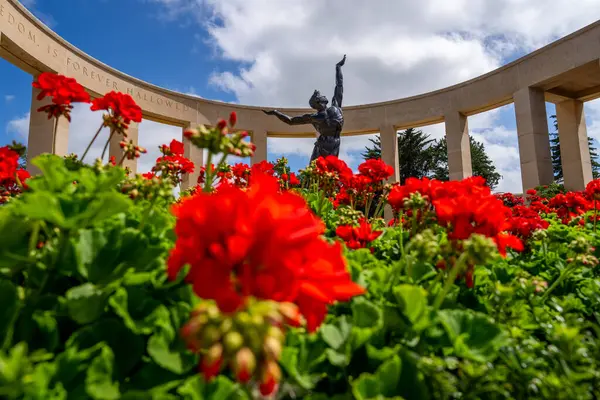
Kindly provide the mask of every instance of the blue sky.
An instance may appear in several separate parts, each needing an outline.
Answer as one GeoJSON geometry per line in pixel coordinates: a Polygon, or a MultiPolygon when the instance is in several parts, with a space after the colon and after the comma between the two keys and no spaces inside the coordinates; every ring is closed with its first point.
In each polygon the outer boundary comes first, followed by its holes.
{"type": "MultiPolygon", "coordinates": [[[[347,21],[366,17],[362,4],[338,10],[340,21],[329,21],[335,31],[316,53],[306,35],[324,27],[322,21],[314,18],[327,14],[310,11],[334,4],[330,1],[291,2],[287,9],[263,9],[265,2],[250,0],[62,0],[58,1],[26,0],[24,4],[63,38],[99,60],[119,70],[159,86],[216,100],[259,105],[304,106],[313,89],[318,88],[327,93],[333,90],[332,67],[340,54],[348,53],[346,104],[364,103],[408,96],[443,87],[482,74],[589,23],[589,13],[597,7],[593,0],[583,0],[580,14],[570,14],[541,25],[534,15],[528,25],[539,23],[541,28],[513,32],[514,26],[523,16],[515,11],[511,14],[509,0],[499,0],[494,4],[505,5],[501,11],[472,9],[476,15],[469,20],[457,20],[450,5],[437,11],[433,18],[426,3],[442,4],[435,0],[423,0],[420,5],[406,1],[377,0],[393,8],[402,3],[402,12],[411,9],[419,25],[419,32],[398,31],[397,45],[402,51],[390,54],[388,46],[382,46],[378,30],[396,24],[394,15],[378,15],[378,28],[367,22],[349,28],[347,21]],[[482,27],[480,19],[497,19],[482,27]],[[467,60],[457,59],[456,53],[465,55],[467,60]],[[458,34],[457,22],[466,33],[458,34]],[[316,67],[307,69],[304,61],[316,67]],[[441,39],[447,48],[439,45],[441,39]]],[[[504,178],[500,190],[519,191],[520,181],[514,108],[510,105],[469,119],[471,133],[484,143],[504,178]]],[[[31,76],[0,58],[0,144],[16,139],[23,142],[31,97],[31,76]]],[[[312,139],[269,139],[269,161],[285,154],[294,170],[305,166],[312,148],[312,139]]],[[[142,171],[151,167],[157,145],[180,135],[179,129],[148,122],[140,126],[140,142],[152,152],[140,166],[142,171]]],[[[70,150],[77,152],[97,126],[79,112],[74,114],[71,138],[77,133],[70,150]]],[[[360,161],[360,155],[371,136],[342,139],[342,156],[355,168],[360,161]]],[[[589,135],[595,138],[600,135],[600,106],[595,102],[586,107],[589,135]]],[[[443,136],[443,124],[422,128],[434,137],[443,136]]],[[[546,7],[543,1],[531,0],[533,11],[546,7]]],[[[563,0],[545,0],[559,7],[569,7],[563,0]]],[[[554,106],[548,103],[548,115],[554,114],[554,106]]]]}

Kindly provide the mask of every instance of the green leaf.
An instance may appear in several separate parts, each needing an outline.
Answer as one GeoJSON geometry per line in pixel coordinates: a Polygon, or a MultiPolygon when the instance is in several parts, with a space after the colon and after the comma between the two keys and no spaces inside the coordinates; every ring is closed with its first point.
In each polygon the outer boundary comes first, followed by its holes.
{"type": "Polygon", "coordinates": [[[70,317],[78,323],[84,325],[92,322],[99,318],[102,314],[106,305],[108,296],[106,292],[99,289],[89,282],[84,284],[70,289],[66,292],[67,306],[70,317]]]}
{"type": "Polygon", "coordinates": [[[356,380],[352,384],[352,391],[357,400],[392,398],[398,398],[398,385],[401,374],[401,360],[396,354],[392,359],[381,365],[374,374],[364,373],[356,380]]]}
{"type": "Polygon", "coordinates": [[[0,267],[5,267],[12,271],[18,265],[16,261],[28,257],[29,240],[31,228],[31,222],[21,216],[15,215],[13,206],[10,204],[0,206],[0,267]]]}
{"type": "Polygon", "coordinates": [[[429,324],[429,313],[427,296],[427,292],[421,287],[405,284],[395,287],[393,290],[394,295],[398,304],[403,312],[413,325],[413,328],[418,331],[425,329],[429,324]]]}
{"type": "Polygon", "coordinates": [[[191,370],[196,364],[197,357],[186,350],[182,342],[177,339],[174,346],[164,332],[158,332],[151,336],[148,341],[147,348],[148,353],[155,362],[162,367],[177,374],[182,374],[191,370]]]}
{"type": "Polygon", "coordinates": [[[299,385],[304,389],[309,390],[313,388],[320,378],[315,376],[312,376],[303,369],[300,371],[299,364],[300,366],[299,355],[301,348],[293,347],[284,347],[280,360],[280,363],[290,377],[299,385]]]}
{"type": "Polygon", "coordinates": [[[351,352],[363,346],[376,333],[383,327],[383,314],[380,308],[373,303],[361,297],[360,297],[353,300],[351,308],[352,308],[352,318],[351,343],[347,351],[351,352]]]}
{"type": "Polygon", "coordinates": [[[186,380],[182,385],[178,387],[177,392],[184,400],[204,400],[203,392],[205,388],[205,384],[202,378],[198,375],[194,375],[186,380]]]}
{"type": "Polygon", "coordinates": [[[5,280],[0,280],[0,338],[4,338],[0,344],[0,348],[6,348],[12,340],[12,337],[14,326],[21,304],[16,286],[12,282],[5,280]]]}
{"type": "Polygon", "coordinates": [[[500,328],[492,322],[486,315],[466,310],[451,309],[438,311],[438,315],[443,326],[458,356],[481,362],[491,362],[497,357],[499,348],[506,343],[507,338],[500,328]]]}
{"type": "Polygon", "coordinates": [[[351,325],[347,321],[345,317],[338,319],[338,327],[333,324],[325,324],[320,327],[319,332],[326,343],[331,347],[336,350],[340,349],[345,342],[348,338],[351,330],[351,325]]]}
{"type": "Polygon", "coordinates": [[[86,391],[91,398],[98,400],[112,400],[120,398],[120,392],[118,387],[118,383],[114,382],[112,378],[114,359],[113,353],[109,347],[103,346],[100,353],[92,362],[87,371],[85,382],[86,387],[86,391]]]}
{"type": "Polygon", "coordinates": [[[208,384],[205,393],[205,398],[210,399],[221,399],[225,400],[242,399],[248,399],[240,389],[238,385],[230,380],[223,376],[219,376],[208,384]]]}
{"type": "Polygon", "coordinates": [[[135,365],[139,363],[145,350],[145,340],[140,336],[134,334],[119,320],[115,318],[104,318],[94,323],[84,326],[70,336],[65,346],[79,353],[87,351],[102,342],[106,343],[112,350],[115,357],[115,368],[116,376],[121,379],[127,376],[135,365]]]}
{"type": "Polygon", "coordinates": [[[157,300],[151,297],[147,291],[139,287],[132,287],[126,288],[120,287],[116,291],[109,299],[109,303],[117,315],[121,317],[128,328],[133,332],[137,334],[144,334],[148,335],[153,333],[156,326],[161,325],[165,323],[170,324],[170,315],[168,309],[157,300]]]}

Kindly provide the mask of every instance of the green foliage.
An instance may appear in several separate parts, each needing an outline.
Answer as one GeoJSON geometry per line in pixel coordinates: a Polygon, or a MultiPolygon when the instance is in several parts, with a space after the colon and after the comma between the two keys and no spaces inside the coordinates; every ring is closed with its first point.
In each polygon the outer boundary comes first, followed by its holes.
{"type": "Polygon", "coordinates": [[[506,259],[496,258],[488,264],[477,266],[474,289],[469,289],[461,283],[454,286],[438,312],[431,307],[441,288],[441,282],[433,264],[425,258],[409,252],[411,240],[400,228],[387,229],[381,238],[373,242],[374,252],[363,249],[346,253],[353,278],[368,289],[366,296],[353,299],[349,305],[340,304],[330,309],[329,317],[315,338],[299,330],[289,335],[282,362],[290,387],[285,398],[338,399],[593,399],[600,391],[600,333],[598,315],[600,308],[600,279],[593,265],[586,266],[565,261],[576,258],[582,247],[600,245],[598,238],[589,226],[582,229],[553,223],[548,230],[529,243],[529,250],[521,254],[512,253],[506,259]],[[554,288],[544,289],[543,282],[557,284],[554,288]]]}
{"type": "MultiPolygon", "coordinates": [[[[280,361],[284,373],[279,392],[279,399],[337,400],[354,399],[595,399],[600,393],[600,279],[596,265],[584,262],[591,252],[599,257],[600,241],[593,225],[565,226],[550,216],[551,226],[528,242],[526,251],[492,259],[475,267],[475,285],[469,289],[461,280],[453,284],[438,308],[433,306],[443,287],[442,272],[436,268],[436,253],[448,239],[435,227],[417,236],[399,227],[386,228],[370,249],[344,250],[352,278],[367,289],[366,294],[332,306],[323,325],[313,335],[298,327],[289,331],[280,361]]],[[[124,171],[120,168],[76,165],[54,156],[41,156],[34,161],[44,174],[27,182],[31,189],[0,208],[0,380],[0,399],[190,399],[251,399],[253,394],[224,374],[207,384],[197,372],[198,357],[186,349],[178,333],[197,300],[187,284],[166,280],[165,261],[172,246],[174,220],[169,211],[169,197],[131,197],[123,194],[124,171]]],[[[341,221],[354,221],[359,215],[335,209],[322,192],[301,191],[311,208],[324,219],[330,239],[341,221]]]]}
{"type": "Polygon", "coordinates": [[[247,397],[240,387],[224,376],[209,384],[202,382],[196,371],[197,357],[186,349],[177,332],[187,319],[194,302],[191,290],[187,285],[166,281],[165,260],[173,243],[173,219],[164,203],[142,200],[134,201],[116,189],[126,175],[122,168],[75,166],[56,156],[43,155],[33,161],[44,174],[27,182],[31,189],[0,209],[0,300],[3,306],[0,321],[2,344],[0,351],[0,397],[8,399],[213,399],[242,399],[247,397]]]}

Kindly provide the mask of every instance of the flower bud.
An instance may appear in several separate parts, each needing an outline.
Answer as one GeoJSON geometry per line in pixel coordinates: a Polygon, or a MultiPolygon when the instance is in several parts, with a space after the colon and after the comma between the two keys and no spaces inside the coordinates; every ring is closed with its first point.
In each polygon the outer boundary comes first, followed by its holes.
{"type": "Polygon", "coordinates": [[[200,136],[200,132],[196,129],[195,129],[189,128],[191,129],[186,129],[183,134],[184,136],[185,137],[189,139],[193,137],[198,137],[200,136]]]}
{"type": "Polygon", "coordinates": [[[236,125],[237,121],[237,115],[235,111],[232,111],[230,114],[229,119],[229,123],[231,127],[234,127],[236,125]]]}
{"type": "Polygon", "coordinates": [[[222,365],[223,357],[223,350],[221,345],[217,343],[212,346],[208,351],[202,358],[200,365],[200,369],[206,381],[208,381],[215,377],[219,374],[222,365]]]}
{"type": "Polygon", "coordinates": [[[298,306],[292,303],[287,302],[285,303],[279,303],[279,310],[281,314],[282,314],[287,324],[293,326],[297,327],[302,325],[302,317],[299,310],[298,306]]]}
{"type": "Polygon", "coordinates": [[[219,119],[217,123],[217,128],[218,130],[223,131],[227,126],[227,122],[223,119],[219,119]]]}
{"type": "Polygon", "coordinates": [[[232,354],[239,350],[243,346],[244,342],[244,338],[239,332],[235,331],[231,331],[226,334],[223,341],[224,349],[227,354],[232,354]]]}
{"type": "Polygon", "coordinates": [[[237,352],[233,361],[232,365],[232,369],[235,375],[237,381],[244,383],[248,382],[251,379],[256,367],[256,360],[255,356],[252,351],[248,347],[244,347],[237,352]]]}
{"type": "Polygon", "coordinates": [[[279,382],[281,378],[281,371],[278,364],[274,361],[267,361],[262,374],[261,381],[259,387],[260,393],[264,396],[269,396],[277,390],[279,382]]]}
{"type": "Polygon", "coordinates": [[[212,325],[208,325],[203,329],[202,336],[202,344],[207,347],[212,345],[218,341],[221,337],[221,333],[220,331],[216,326],[212,325]]]}
{"type": "Polygon", "coordinates": [[[276,326],[270,326],[267,331],[266,334],[267,337],[271,337],[281,342],[284,340],[285,336],[283,330],[276,326]]]}
{"type": "Polygon", "coordinates": [[[282,350],[282,346],[280,341],[273,337],[267,336],[264,343],[263,348],[265,354],[268,359],[273,360],[279,360],[282,350]]]}

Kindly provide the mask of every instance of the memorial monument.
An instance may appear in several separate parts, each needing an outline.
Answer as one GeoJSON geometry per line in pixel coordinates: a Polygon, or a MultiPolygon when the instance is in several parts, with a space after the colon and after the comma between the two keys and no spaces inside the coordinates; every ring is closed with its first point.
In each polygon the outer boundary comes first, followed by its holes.
{"type": "Polygon", "coordinates": [[[268,115],[275,115],[283,122],[289,125],[293,125],[312,124],[317,132],[317,137],[311,157],[311,162],[321,156],[325,157],[329,155],[339,156],[340,136],[344,122],[342,109],[343,87],[343,80],[342,67],[345,63],[346,55],[344,55],[343,59],[336,64],[336,82],[331,106],[327,106],[329,102],[326,96],[323,95],[316,89],[309,100],[309,106],[317,112],[298,116],[291,117],[276,110],[262,110],[268,115]]]}

